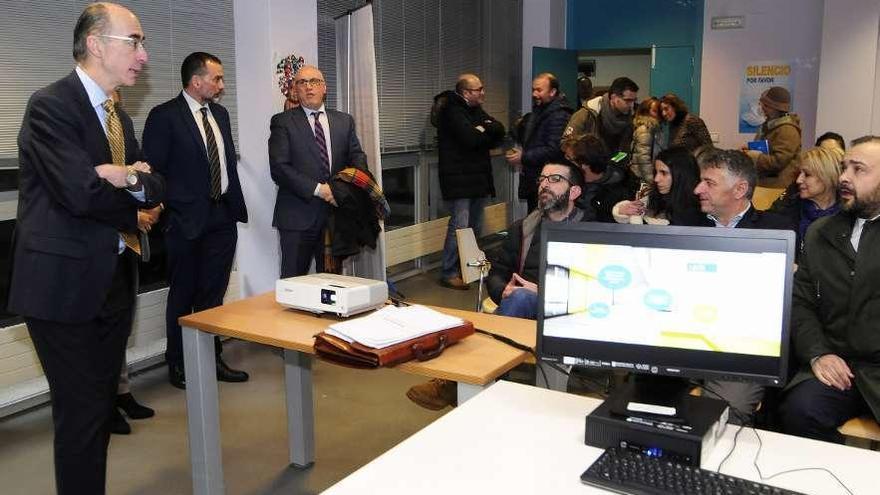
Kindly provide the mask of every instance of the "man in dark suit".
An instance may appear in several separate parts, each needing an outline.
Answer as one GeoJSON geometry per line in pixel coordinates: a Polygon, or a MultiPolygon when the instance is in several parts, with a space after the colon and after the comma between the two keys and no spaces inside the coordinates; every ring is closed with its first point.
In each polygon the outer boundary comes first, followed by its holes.
{"type": "Polygon", "coordinates": [[[313,258],[317,273],[324,270],[323,251],[324,244],[323,235],[331,205],[336,205],[329,183],[332,176],[344,168],[351,166],[366,168],[366,156],[362,150],[355,131],[354,121],[350,115],[325,108],[324,101],[326,86],[322,73],[314,66],[303,66],[297,73],[295,83],[296,90],[301,106],[273,116],[270,124],[269,155],[271,176],[279,188],[274,211],[273,224],[279,231],[281,252],[281,278],[306,274],[313,258]]]}
{"type": "Polygon", "coordinates": [[[133,86],[147,58],[139,19],[126,8],[113,4],[92,4],[86,7],[75,26],[73,52],[77,65],[73,73],[33,94],[27,106],[19,135],[19,200],[9,310],[23,316],[49,385],[53,411],[56,487],[59,494],[104,493],[109,426],[126,341],[130,332],[137,283],[136,258],[139,207],[150,207],[164,198],[164,180],[138,159],[142,158],[130,118],[110,100],[110,93],[119,86],[133,86]]]}
{"type": "MultiPolygon", "coordinates": [[[[221,305],[227,288],[237,242],[237,222],[247,222],[247,212],[237,172],[237,159],[227,110],[216,102],[224,90],[224,75],[222,63],[216,56],[202,52],[194,52],[187,56],[181,66],[183,90],[177,97],[152,109],[146,121],[143,136],[144,152],[152,166],[165,177],[168,186],[165,240],[168,257],[168,274],[169,290],[166,310],[167,360],[170,383],[178,388],[185,388],[181,329],[178,317],[221,305]]],[[[247,373],[229,368],[220,357],[221,345],[216,338],[218,380],[240,383],[249,379],[247,373]]]]}
{"type": "MultiPolygon", "coordinates": [[[[707,225],[724,228],[738,228],[795,230],[789,219],[777,214],[756,210],[751,201],[758,177],[754,163],[744,152],[737,150],[717,150],[700,159],[701,179],[694,191],[699,198],[702,211],[707,214],[707,225]]],[[[706,380],[706,394],[720,397],[742,414],[731,416],[731,420],[738,422],[739,416],[752,414],[764,396],[764,387],[748,382],[736,382],[721,380],[706,380]]]]}

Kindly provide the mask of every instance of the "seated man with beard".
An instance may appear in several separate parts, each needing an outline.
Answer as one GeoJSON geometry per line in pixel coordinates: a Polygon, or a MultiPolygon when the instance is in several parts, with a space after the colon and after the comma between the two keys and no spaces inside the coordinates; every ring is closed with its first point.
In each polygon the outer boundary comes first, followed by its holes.
{"type": "MultiPolygon", "coordinates": [[[[498,257],[492,260],[492,267],[487,280],[489,294],[498,307],[494,314],[514,317],[535,319],[538,304],[537,287],[540,253],[539,235],[541,222],[581,222],[585,213],[575,205],[584,187],[584,177],[579,167],[566,164],[549,164],[544,165],[537,180],[538,206],[526,217],[510,226],[507,239],[498,257]]],[[[440,410],[451,405],[456,405],[456,382],[447,380],[433,379],[427,382],[411,387],[406,394],[408,398],[422,407],[433,410],[440,410]]]]}
{"type": "Polygon", "coordinates": [[[523,219],[511,225],[506,241],[496,260],[492,260],[492,266],[486,282],[489,295],[498,306],[495,314],[522,318],[535,319],[537,307],[537,286],[540,255],[539,233],[542,221],[557,222],[578,222],[584,219],[584,211],[575,205],[584,188],[584,175],[578,166],[551,163],[544,166],[537,180],[538,194],[538,207],[523,219]]]}

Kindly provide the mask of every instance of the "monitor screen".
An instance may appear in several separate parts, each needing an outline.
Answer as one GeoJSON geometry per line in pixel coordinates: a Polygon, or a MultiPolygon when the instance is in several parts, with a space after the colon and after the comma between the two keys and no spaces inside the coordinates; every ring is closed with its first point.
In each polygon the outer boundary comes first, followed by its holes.
{"type": "Polygon", "coordinates": [[[541,237],[541,277],[539,285],[538,344],[541,359],[565,364],[622,370],[655,375],[746,380],[774,386],[783,386],[787,373],[790,304],[795,238],[791,231],[609,224],[588,222],[571,224],[543,222],[541,237]]]}

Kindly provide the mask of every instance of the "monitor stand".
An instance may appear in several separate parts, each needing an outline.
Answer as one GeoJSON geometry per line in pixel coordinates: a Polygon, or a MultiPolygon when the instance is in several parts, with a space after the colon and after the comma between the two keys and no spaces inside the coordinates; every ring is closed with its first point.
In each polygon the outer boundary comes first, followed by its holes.
{"type": "Polygon", "coordinates": [[[611,402],[611,413],[623,416],[641,416],[653,419],[662,419],[673,422],[685,420],[685,409],[684,399],[688,394],[691,386],[686,379],[660,376],[632,375],[629,382],[620,389],[612,393],[608,400],[611,402]]]}

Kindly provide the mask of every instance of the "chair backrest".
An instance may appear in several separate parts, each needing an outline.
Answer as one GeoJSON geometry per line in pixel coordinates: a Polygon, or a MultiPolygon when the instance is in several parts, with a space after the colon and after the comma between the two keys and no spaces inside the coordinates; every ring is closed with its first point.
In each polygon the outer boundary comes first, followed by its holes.
{"type": "Polygon", "coordinates": [[[757,186],[754,191],[752,202],[755,208],[759,210],[767,210],[772,204],[786,189],[780,188],[772,188],[757,186]]]}
{"type": "Polygon", "coordinates": [[[467,266],[469,262],[473,262],[482,261],[486,259],[484,252],[479,248],[472,228],[456,229],[456,234],[460,265],[463,281],[467,284],[479,280],[480,276],[480,267],[467,266]]]}

